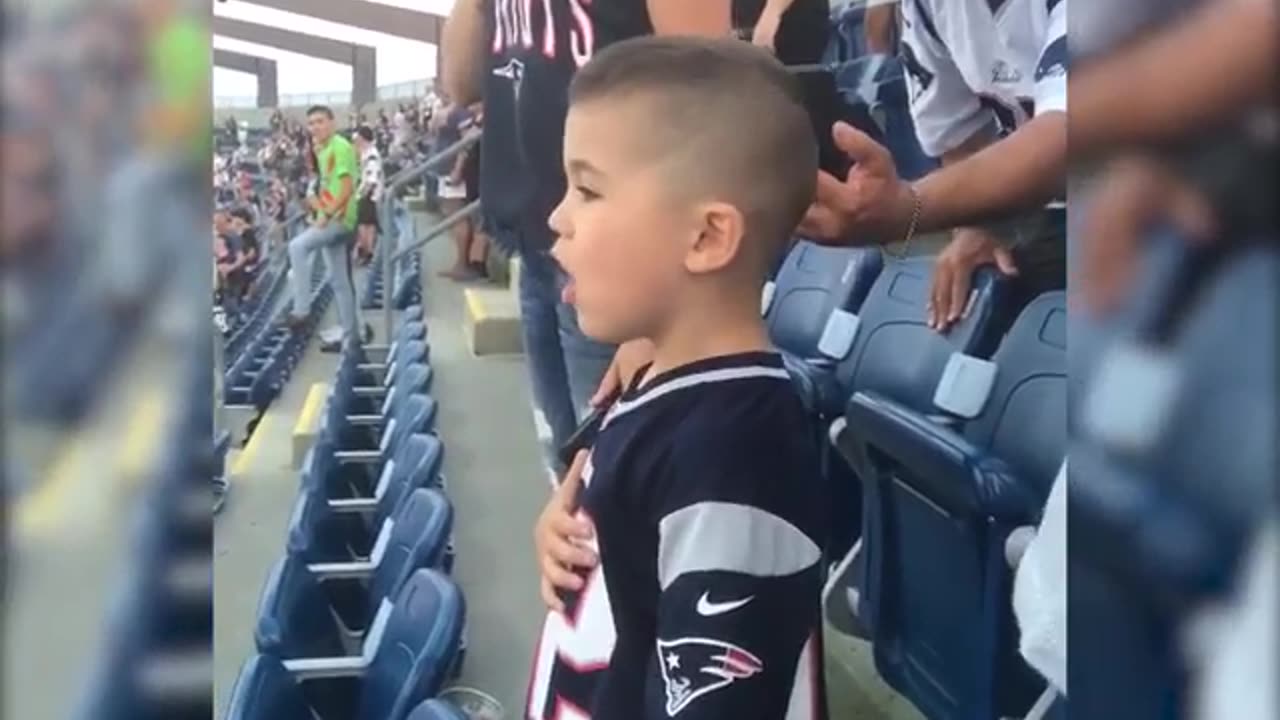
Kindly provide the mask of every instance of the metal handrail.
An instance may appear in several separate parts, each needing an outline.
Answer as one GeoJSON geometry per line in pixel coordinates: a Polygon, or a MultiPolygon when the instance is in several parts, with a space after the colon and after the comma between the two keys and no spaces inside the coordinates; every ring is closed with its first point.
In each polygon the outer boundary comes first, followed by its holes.
{"type": "Polygon", "coordinates": [[[476,213],[480,207],[480,201],[476,200],[442,219],[437,223],[421,238],[414,241],[406,247],[398,250],[392,258],[392,262],[398,261],[413,252],[423,247],[429,242],[445,232],[458,222],[468,218],[476,213]]]}
{"type": "MultiPolygon", "coordinates": [[[[392,335],[393,315],[392,306],[395,276],[394,271],[395,264],[405,253],[391,250],[389,243],[395,226],[393,205],[396,192],[480,141],[480,133],[476,132],[468,135],[420,163],[397,173],[388,181],[384,194],[381,227],[386,235],[380,244],[383,266],[383,319],[385,338],[389,341],[392,335]]],[[[433,238],[442,233],[441,226],[449,227],[441,223],[428,232],[427,240],[433,238]]],[[[426,240],[412,244],[415,249],[424,244],[426,240]]],[[[463,210],[474,211],[475,202],[463,210]]]]}

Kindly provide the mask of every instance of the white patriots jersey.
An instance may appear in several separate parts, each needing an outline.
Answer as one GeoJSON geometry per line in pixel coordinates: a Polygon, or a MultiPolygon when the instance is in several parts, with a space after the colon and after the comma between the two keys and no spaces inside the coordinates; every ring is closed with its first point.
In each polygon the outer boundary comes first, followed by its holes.
{"type": "Polygon", "coordinates": [[[985,127],[995,125],[1003,135],[1011,132],[1036,114],[1066,110],[1066,89],[1069,60],[1066,30],[1067,0],[902,0],[903,32],[903,59],[911,95],[911,113],[923,151],[935,157],[955,149],[985,127]]]}

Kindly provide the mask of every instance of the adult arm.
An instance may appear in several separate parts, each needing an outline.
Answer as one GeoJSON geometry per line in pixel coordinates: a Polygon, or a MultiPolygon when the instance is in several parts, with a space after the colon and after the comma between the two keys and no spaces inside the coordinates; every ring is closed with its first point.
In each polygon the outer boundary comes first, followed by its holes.
{"type": "Polygon", "coordinates": [[[441,76],[445,90],[452,101],[460,105],[467,105],[481,100],[483,89],[482,79],[485,62],[486,33],[484,13],[484,4],[482,0],[456,0],[444,27],[441,46],[442,59],[441,76]]]}
{"type": "Polygon", "coordinates": [[[1181,137],[1238,113],[1244,108],[1274,96],[1277,61],[1280,51],[1275,3],[1256,0],[1229,0],[1207,3],[1164,32],[1158,32],[1115,53],[1082,66],[1070,81],[1071,114],[1070,141],[1073,157],[1081,153],[1098,154],[1122,145],[1166,141],[1181,137]]]}

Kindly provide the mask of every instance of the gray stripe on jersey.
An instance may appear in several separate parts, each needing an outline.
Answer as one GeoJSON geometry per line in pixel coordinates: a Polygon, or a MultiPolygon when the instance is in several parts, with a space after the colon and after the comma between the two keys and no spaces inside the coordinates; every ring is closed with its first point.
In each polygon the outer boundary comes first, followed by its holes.
{"type": "Polygon", "coordinates": [[[732,503],[707,501],[694,504],[668,514],[660,521],[658,568],[660,586],[664,591],[683,574],[704,571],[726,571],[761,577],[787,576],[805,570],[820,561],[820,548],[798,528],[780,517],[756,507],[732,503]]]}

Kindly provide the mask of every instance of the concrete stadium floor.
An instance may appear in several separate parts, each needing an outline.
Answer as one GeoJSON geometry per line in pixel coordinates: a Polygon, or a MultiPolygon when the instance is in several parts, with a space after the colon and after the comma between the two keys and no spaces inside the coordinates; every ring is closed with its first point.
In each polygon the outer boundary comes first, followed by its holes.
{"type": "MultiPolygon", "coordinates": [[[[439,410],[438,428],[445,445],[445,471],[456,512],[457,578],[467,597],[469,650],[460,684],[483,689],[504,704],[509,720],[520,717],[528,676],[528,663],[543,618],[531,548],[531,528],[548,492],[534,433],[523,357],[472,357],[461,332],[465,309],[460,285],[436,277],[435,269],[447,267],[453,250],[447,242],[433,242],[424,253],[424,301],[439,410]]],[[[215,615],[214,642],[215,717],[221,717],[240,666],[253,649],[253,624],[259,592],[269,569],[283,553],[288,516],[297,494],[298,473],[291,468],[291,431],[312,383],[331,381],[337,356],[319,354],[314,339],[297,371],[258,429],[259,438],[242,462],[243,476],[233,478],[227,505],[215,522],[215,615]]],[[[921,716],[876,678],[868,645],[828,634],[828,685],[833,720],[916,720],[921,716]]],[[[381,336],[379,310],[364,314],[381,336]]],[[[424,215],[416,215],[419,233],[428,225],[424,215]]]]}

